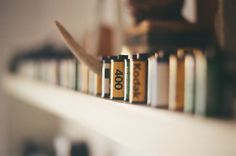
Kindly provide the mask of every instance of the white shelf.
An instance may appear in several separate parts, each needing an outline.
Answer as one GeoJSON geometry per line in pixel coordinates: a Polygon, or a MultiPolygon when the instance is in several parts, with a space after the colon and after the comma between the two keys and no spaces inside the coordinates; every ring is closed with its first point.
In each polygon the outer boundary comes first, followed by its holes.
{"type": "Polygon", "coordinates": [[[4,88],[8,94],[44,110],[52,113],[64,118],[72,120],[82,125],[90,128],[115,141],[128,147],[145,153],[145,155],[151,154],[154,155],[197,155],[195,156],[203,155],[236,156],[236,121],[225,121],[200,117],[151,108],[140,106],[116,102],[99,98],[54,86],[10,75],[4,77],[3,82],[4,88]]]}

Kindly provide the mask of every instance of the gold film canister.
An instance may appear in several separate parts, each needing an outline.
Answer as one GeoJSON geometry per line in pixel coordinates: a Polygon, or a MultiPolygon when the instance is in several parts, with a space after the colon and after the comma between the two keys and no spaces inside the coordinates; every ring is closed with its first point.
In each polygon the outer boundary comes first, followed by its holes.
{"type": "Polygon", "coordinates": [[[148,61],[147,62],[148,55],[146,54],[136,54],[138,55],[133,55],[132,59],[130,61],[130,97],[129,99],[130,103],[145,104],[147,103],[147,79],[148,61]]]}

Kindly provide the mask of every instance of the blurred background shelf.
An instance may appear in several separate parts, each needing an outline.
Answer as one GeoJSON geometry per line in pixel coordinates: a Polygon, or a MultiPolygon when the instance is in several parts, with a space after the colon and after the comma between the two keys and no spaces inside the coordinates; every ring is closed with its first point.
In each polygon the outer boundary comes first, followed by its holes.
{"type": "Polygon", "coordinates": [[[236,121],[227,121],[207,118],[203,118],[185,114],[172,112],[165,110],[155,109],[142,106],[127,104],[120,102],[116,102],[95,97],[63,88],[38,82],[18,76],[10,75],[5,75],[2,82],[4,90],[10,95],[14,97],[36,107],[65,119],[72,120],[81,125],[94,130],[114,141],[127,146],[133,149],[147,154],[176,155],[234,155],[236,152],[236,121]]]}

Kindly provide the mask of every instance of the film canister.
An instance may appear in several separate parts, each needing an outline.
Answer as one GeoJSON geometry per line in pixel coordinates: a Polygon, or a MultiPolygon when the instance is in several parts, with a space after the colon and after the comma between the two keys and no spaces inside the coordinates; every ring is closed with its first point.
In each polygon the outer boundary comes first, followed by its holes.
{"type": "Polygon", "coordinates": [[[195,100],[195,66],[196,68],[195,58],[193,53],[193,49],[187,49],[185,52],[184,64],[185,68],[184,85],[184,112],[188,113],[192,113],[194,112],[195,100]]]}
{"type": "Polygon", "coordinates": [[[179,111],[183,111],[184,107],[184,77],[185,73],[184,60],[184,50],[182,49],[178,49],[176,54],[171,54],[170,57],[169,62],[170,60],[169,69],[169,109],[172,110],[179,111]]]}
{"type": "Polygon", "coordinates": [[[130,59],[130,96],[129,101],[130,103],[145,104],[147,103],[147,82],[148,64],[148,54],[136,54],[132,56],[132,59],[130,59]]]}
{"type": "Polygon", "coordinates": [[[109,98],[110,96],[110,68],[111,66],[110,57],[108,56],[104,57],[102,59],[102,90],[101,97],[105,98],[109,98]]]}
{"type": "Polygon", "coordinates": [[[151,87],[150,92],[150,105],[153,107],[164,108],[168,108],[169,90],[169,52],[168,50],[162,51],[164,50],[159,50],[155,55],[155,57],[153,57],[153,60],[150,67],[151,69],[151,73],[149,74],[151,77],[149,80],[151,84],[149,86],[151,87]]]}

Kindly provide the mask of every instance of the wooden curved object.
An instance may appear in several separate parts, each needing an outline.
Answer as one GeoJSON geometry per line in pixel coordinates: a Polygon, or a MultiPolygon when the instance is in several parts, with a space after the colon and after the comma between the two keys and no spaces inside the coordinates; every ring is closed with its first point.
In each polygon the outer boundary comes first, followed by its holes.
{"type": "Polygon", "coordinates": [[[66,44],[73,54],[79,61],[84,63],[93,71],[99,75],[103,74],[102,73],[102,64],[100,60],[96,57],[93,56],[89,54],[79,45],[68,31],[64,28],[60,22],[56,21],[55,20],[56,25],[60,32],[66,44]]]}

